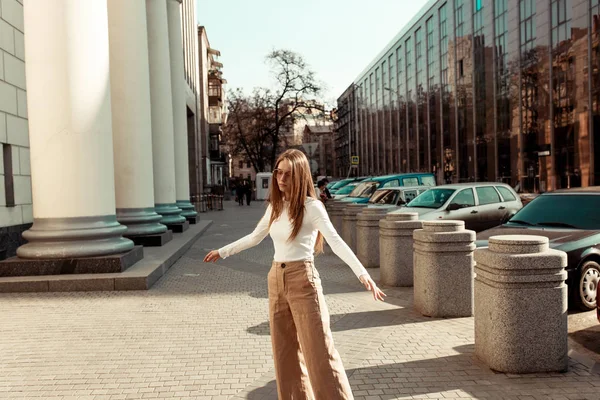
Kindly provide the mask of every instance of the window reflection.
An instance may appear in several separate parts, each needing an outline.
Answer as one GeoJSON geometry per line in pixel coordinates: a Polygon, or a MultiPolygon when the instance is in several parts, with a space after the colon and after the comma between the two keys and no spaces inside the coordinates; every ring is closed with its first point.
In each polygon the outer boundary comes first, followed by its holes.
{"type": "Polygon", "coordinates": [[[361,157],[361,174],[421,171],[435,172],[438,182],[492,181],[505,182],[521,191],[534,192],[600,184],[600,95],[600,0],[579,1],[565,0],[536,1],[532,0],[440,0],[425,9],[421,18],[408,28],[358,80],[356,100],[356,150],[361,157]]]}

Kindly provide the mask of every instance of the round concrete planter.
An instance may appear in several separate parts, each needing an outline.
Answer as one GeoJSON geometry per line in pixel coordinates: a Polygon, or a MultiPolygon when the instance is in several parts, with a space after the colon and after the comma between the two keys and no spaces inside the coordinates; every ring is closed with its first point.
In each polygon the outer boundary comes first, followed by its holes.
{"type": "Polygon", "coordinates": [[[356,236],[356,229],[357,215],[368,205],[364,204],[349,204],[344,209],[344,214],[342,220],[342,238],[355,254],[357,249],[356,236]]]}
{"type": "Polygon", "coordinates": [[[473,252],[475,248],[474,240],[476,236],[474,231],[464,230],[464,221],[444,220],[446,221],[423,221],[423,229],[414,231],[414,301],[416,309],[425,316],[436,317],[462,317],[471,316],[473,312],[473,252]]]}
{"type": "Polygon", "coordinates": [[[418,221],[418,213],[400,213],[398,214],[387,214],[385,219],[379,221],[379,229],[380,277],[382,284],[389,286],[394,286],[398,287],[403,286],[408,287],[413,286],[413,234],[416,229],[422,229],[422,221],[418,221]]]}
{"type": "Polygon", "coordinates": [[[357,215],[357,228],[356,232],[357,252],[357,256],[365,268],[378,268],[380,263],[380,255],[378,243],[379,239],[379,221],[385,217],[387,209],[382,208],[364,208],[361,213],[357,215]]]}
{"type": "Polygon", "coordinates": [[[475,354],[491,368],[500,372],[517,373],[558,372],[568,370],[567,287],[565,283],[567,259],[565,252],[549,249],[548,238],[539,236],[508,235],[504,236],[494,236],[489,239],[489,248],[479,249],[475,251],[476,268],[475,289],[475,354]]]}

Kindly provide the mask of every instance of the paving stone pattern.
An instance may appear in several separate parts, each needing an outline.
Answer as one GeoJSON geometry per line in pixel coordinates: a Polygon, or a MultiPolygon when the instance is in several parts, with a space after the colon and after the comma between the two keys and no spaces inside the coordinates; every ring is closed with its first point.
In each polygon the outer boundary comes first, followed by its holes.
{"type": "MultiPolygon", "coordinates": [[[[214,224],[204,235],[151,290],[130,292],[0,294],[0,399],[211,399],[277,399],[269,336],[266,277],[273,254],[272,243],[268,238],[256,248],[210,265],[201,262],[207,250],[218,247],[251,231],[265,208],[256,201],[249,207],[227,202],[225,211],[202,214],[202,219],[214,219],[214,224]]],[[[376,303],[360,285],[350,269],[329,251],[317,260],[331,314],[334,338],[344,361],[356,399],[451,398],[504,399],[600,399],[600,376],[584,364],[571,359],[569,372],[520,376],[495,373],[473,357],[473,318],[442,319],[424,318],[413,310],[412,288],[386,289],[388,295],[386,303],[376,303]]],[[[371,270],[373,277],[378,279],[378,270],[371,270]]]]}

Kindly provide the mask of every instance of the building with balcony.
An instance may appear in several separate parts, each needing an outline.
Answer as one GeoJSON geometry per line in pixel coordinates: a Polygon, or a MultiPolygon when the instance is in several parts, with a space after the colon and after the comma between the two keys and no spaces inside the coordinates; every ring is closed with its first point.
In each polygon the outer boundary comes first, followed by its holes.
{"type": "MultiPolygon", "coordinates": [[[[350,112],[356,122],[356,155],[360,156],[359,175],[417,171],[435,172],[439,182],[503,181],[523,191],[534,192],[600,184],[600,5],[598,0],[430,0],[414,17],[365,68],[354,81],[356,105],[350,112]]],[[[338,114],[347,105],[350,95],[347,90],[338,100],[338,114]]],[[[346,121],[338,123],[338,135],[347,135],[346,121]]],[[[337,137],[338,146],[345,146],[345,138],[337,137]]]]}
{"type": "Polygon", "coordinates": [[[204,166],[204,190],[210,190],[211,187],[224,185],[229,174],[229,156],[223,140],[222,125],[226,123],[227,118],[226,83],[222,73],[223,64],[219,62],[220,52],[210,46],[206,30],[203,26],[198,26],[200,77],[200,94],[199,98],[200,128],[200,135],[203,146],[202,155],[198,162],[204,166]]]}

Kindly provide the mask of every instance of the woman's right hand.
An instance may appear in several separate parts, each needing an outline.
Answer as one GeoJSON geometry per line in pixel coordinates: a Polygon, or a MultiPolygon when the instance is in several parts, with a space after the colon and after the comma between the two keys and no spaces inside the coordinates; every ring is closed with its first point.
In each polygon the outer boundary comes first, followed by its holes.
{"type": "Polygon", "coordinates": [[[218,250],[212,250],[205,256],[204,261],[205,262],[215,262],[221,258],[219,253],[218,250]]]}

